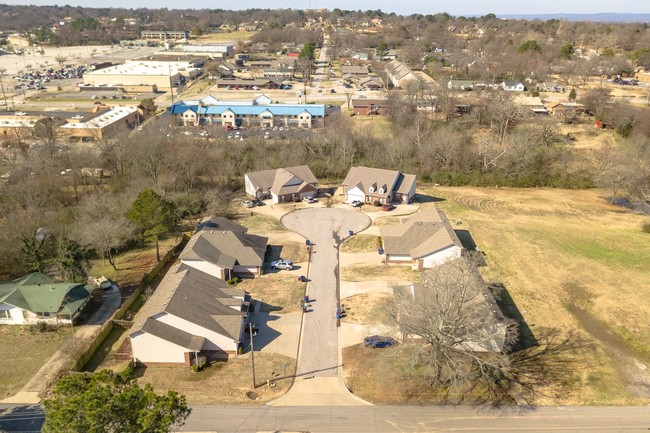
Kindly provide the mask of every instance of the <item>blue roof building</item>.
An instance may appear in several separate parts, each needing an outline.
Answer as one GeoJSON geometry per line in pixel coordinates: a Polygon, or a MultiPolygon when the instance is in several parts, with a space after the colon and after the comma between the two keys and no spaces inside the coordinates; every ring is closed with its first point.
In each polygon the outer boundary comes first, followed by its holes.
{"type": "Polygon", "coordinates": [[[231,126],[249,126],[270,127],[279,126],[304,128],[323,127],[326,112],[324,104],[290,104],[272,103],[271,99],[264,95],[262,95],[250,101],[221,101],[211,96],[207,96],[199,100],[176,101],[170,108],[170,113],[177,123],[184,126],[212,125],[231,126]]]}

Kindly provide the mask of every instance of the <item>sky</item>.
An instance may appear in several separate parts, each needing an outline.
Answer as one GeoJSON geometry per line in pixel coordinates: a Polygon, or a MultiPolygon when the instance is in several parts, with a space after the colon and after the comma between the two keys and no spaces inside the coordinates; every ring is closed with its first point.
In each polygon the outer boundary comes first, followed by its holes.
{"type": "Polygon", "coordinates": [[[220,0],[195,0],[191,2],[180,2],[176,0],[114,0],[107,2],[103,0],[14,0],[6,3],[22,5],[65,5],[95,7],[115,7],[136,8],[140,7],[159,8],[166,7],[172,9],[183,8],[200,9],[205,8],[238,9],[261,8],[280,9],[287,8],[300,9],[317,8],[357,10],[380,9],[385,12],[393,12],[403,15],[416,13],[425,14],[434,14],[440,12],[446,12],[456,16],[461,15],[481,15],[489,13],[503,14],[590,13],[610,12],[627,13],[650,13],[650,0],[629,0],[622,2],[607,0],[547,0],[541,1],[507,0],[490,1],[484,0],[457,0],[452,2],[446,1],[418,0],[287,0],[241,0],[236,2],[220,0]]]}

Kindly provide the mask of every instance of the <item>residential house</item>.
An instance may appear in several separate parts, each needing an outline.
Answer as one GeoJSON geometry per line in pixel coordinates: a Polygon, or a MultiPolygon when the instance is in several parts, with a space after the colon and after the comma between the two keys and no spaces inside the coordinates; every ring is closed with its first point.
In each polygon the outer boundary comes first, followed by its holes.
{"type": "Polygon", "coordinates": [[[389,107],[387,99],[376,99],[361,98],[357,99],[351,99],[353,113],[356,115],[384,115],[388,113],[389,107]]]}
{"type": "Polygon", "coordinates": [[[545,92],[564,93],[565,91],[565,87],[558,83],[548,82],[544,82],[542,83],[538,83],[537,86],[538,91],[545,92]]]}
{"type": "Polygon", "coordinates": [[[367,65],[341,65],[341,71],[342,75],[348,75],[359,77],[366,77],[370,73],[369,69],[367,65]]]}
{"type": "Polygon", "coordinates": [[[180,125],[187,126],[195,126],[208,124],[226,126],[256,126],[270,128],[277,126],[305,128],[323,127],[326,113],[324,104],[290,104],[272,103],[271,99],[262,95],[250,101],[222,101],[210,96],[197,100],[181,100],[174,103],[169,110],[175,122],[180,125]]]}
{"type": "Polygon", "coordinates": [[[234,277],[243,278],[250,278],[261,275],[267,246],[268,238],[256,235],[248,234],[245,227],[231,224],[229,231],[223,226],[217,229],[211,229],[207,226],[193,235],[179,256],[182,263],[190,267],[200,270],[223,280],[229,280],[234,277]]]}
{"type": "Polygon", "coordinates": [[[536,97],[531,96],[517,95],[513,100],[514,103],[523,108],[532,111],[533,114],[540,114],[545,115],[549,114],[547,109],[545,105],[540,98],[541,97],[535,96],[536,97]]]}
{"type": "Polygon", "coordinates": [[[399,57],[399,53],[395,50],[394,49],[390,49],[381,54],[381,60],[394,60],[398,58],[399,57]]]}
{"type": "MultiPolygon", "coordinates": [[[[400,310],[401,314],[413,315],[410,319],[425,324],[437,318],[423,313],[425,311],[434,312],[440,308],[440,299],[445,298],[447,302],[459,306],[461,310],[458,314],[464,319],[462,325],[451,330],[458,349],[467,352],[483,352],[500,353],[506,349],[507,321],[487,285],[477,270],[464,258],[458,258],[440,265],[436,270],[426,270],[421,273],[421,283],[412,283],[407,286],[396,287],[394,290],[395,298],[399,304],[406,304],[400,310]],[[455,293],[440,289],[440,283],[437,276],[441,271],[446,277],[461,282],[454,285],[462,284],[464,290],[462,300],[455,293]],[[408,308],[413,302],[423,308],[408,308]]],[[[403,330],[404,338],[420,338],[403,330]]]]}
{"type": "Polygon", "coordinates": [[[316,197],[318,189],[318,182],[307,165],[275,169],[246,173],[244,177],[246,193],[251,197],[261,199],[266,198],[270,198],[276,203],[299,201],[306,197],[316,197]]]}
{"type": "Polygon", "coordinates": [[[448,89],[453,90],[460,90],[464,91],[469,90],[473,90],[475,86],[475,82],[470,80],[455,80],[451,79],[453,80],[449,80],[447,85],[448,89]]]}
{"type": "Polygon", "coordinates": [[[373,203],[378,202],[382,204],[394,202],[408,203],[412,202],[415,195],[416,183],[416,176],[412,174],[404,174],[398,171],[359,166],[351,168],[342,184],[342,189],[345,195],[345,201],[350,202],[357,200],[366,203],[373,203]]]}
{"type": "Polygon", "coordinates": [[[501,83],[501,88],[506,91],[512,91],[521,92],[525,91],[525,86],[524,84],[520,82],[510,81],[505,81],[501,83]]]}
{"type": "Polygon", "coordinates": [[[411,69],[402,62],[395,60],[391,60],[386,66],[386,70],[389,83],[394,87],[397,88],[404,86],[407,81],[416,80],[417,78],[411,69]]]}
{"type": "Polygon", "coordinates": [[[222,280],[210,274],[180,263],[170,269],[136,317],[129,336],[133,361],[138,364],[151,365],[196,365],[200,359],[223,359],[237,353],[240,347],[250,307],[250,295],[243,290],[231,286],[222,280]]]}
{"type": "Polygon", "coordinates": [[[42,323],[55,324],[73,324],[79,316],[90,299],[93,288],[82,283],[73,283],[67,282],[57,283],[49,276],[39,273],[32,273],[25,276],[9,282],[0,282],[0,324],[25,325],[42,323]]]}
{"type": "Polygon", "coordinates": [[[584,105],[579,103],[565,102],[552,102],[547,107],[553,116],[562,116],[584,114],[588,112],[587,107],[584,105]]]}
{"type": "Polygon", "coordinates": [[[430,210],[422,211],[400,224],[382,228],[381,233],[386,264],[410,264],[413,270],[422,270],[428,268],[432,268],[451,260],[461,257],[463,247],[457,235],[442,210],[435,208],[430,210]]]}
{"type": "Polygon", "coordinates": [[[363,87],[369,90],[379,90],[383,88],[383,84],[379,78],[377,77],[372,76],[359,80],[358,84],[362,87],[363,87]]]}

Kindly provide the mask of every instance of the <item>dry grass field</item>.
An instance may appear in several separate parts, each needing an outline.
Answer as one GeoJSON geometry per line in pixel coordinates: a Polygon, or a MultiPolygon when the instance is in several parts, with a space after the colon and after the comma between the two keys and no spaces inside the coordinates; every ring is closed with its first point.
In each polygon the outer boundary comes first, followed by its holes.
{"type": "Polygon", "coordinates": [[[36,372],[61,346],[73,333],[73,328],[63,327],[56,331],[50,332],[39,332],[36,327],[0,325],[0,340],[5,348],[15,348],[15,350],[6,350],[0,360],[0,399],[11,396],[20,390],[36,372]]]}
{"type": "MultiPolygon", "coordinates": [[[[544,327],[582,330],[596,345],[596,350],[580,368],[580,383],[567,392],[565,401],[558,403],[577,404],[631,404],[650,401],[650,267],[650,236],[640,230],[645,217],[609,204],[603,197],[607,193],[597,190],[518,189],[501,189],[440,187],[425,189],[424,194],[444,199],[436,204],[446,211],[451,221],[462,220],[455,228],[469,231],[477,245],[485,254],[488,266],[482,270],[486,281],[503,283],[532,330],[544,327]]],[[[425,207],[434,205],[426,202],[425,207]]]]}
{"type": "Polygon", "coordinates": [[[234,357],[225,362],[215,362],[202,372],[194,373],[188,368],[155,366],[157,367],[138,367],[135,372],[139,382],[144,383],[150,383],[156,392],[164,393],[171,389],[186,396],[187,400],[193,404],[261,404],[283,395],[288,389],[291,383],[291,379],[278,380],[283,377],[285,370],[288,376],[294,372],[295,359],[272,353],[255,352],[256,388],[252,390],[252,379],[251,360],[249,354],[234,357]],[[266,385],[267,379],[277,380],[276,385],[270,388],[266,385]]]}

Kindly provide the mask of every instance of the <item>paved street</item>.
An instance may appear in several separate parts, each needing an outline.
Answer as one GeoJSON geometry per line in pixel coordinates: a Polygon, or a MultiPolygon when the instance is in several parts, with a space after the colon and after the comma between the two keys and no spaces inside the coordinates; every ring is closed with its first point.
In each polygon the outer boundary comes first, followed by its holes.
{"type": "MultiPolygon", "coordinates": [[[[361,433],[490,432],[512,432],[545,433],[553,432],[594,433],[616,432],[635,433],[648,432],[650,428],[650,407],[565,407],[517,408],[498,410],[487,407],[371,406],[345,407],[311,407],[307,409],[298,407],[240,406],[193,406],[192,414],[180,431],[186,432],[249,433],[276,432],[299,432],[322,433],[348,432],[361,433]]],[[[42,409],[38,406],[20,406],[0,405],[0,432],[38,432],[43,422],[42,409]]]]}
{"type": "Polygon", "coordinates": [[[404,433],[445,432],[566,432],[579,433],[622,432],[630,433],[647,432],[650,428],[650,407],[555,407],[531,409],[515,408],[508,410],[495,410],[491,408],[457,407],[374,406],[293,408],[285,407],[236,407],[194,406],[192,415],[181,431],[188,432],[246,433],[251,432],[340,432],[373,433],[395,432],[404,433]]]}
{"type": "Polygon", "coordinates": [[[338,245],[348,236],[351,229],[355,234],[370,225],[370,219],[363,214],[346,209],[313,207],[299,210],[285,215],[281,221],[289,229],[302,235],[312,243],[312,259],[308,276],[310,280],[307,286],[307,292],[310,300],[308,310],[304,315],[301,336],[296,381],[287,395],[279,400],[276,404],[289,406],[320,405],[343,405],[360,404],[339,384],[340,356],[336,315],[339,298],[338,275],[338,245]]]}

